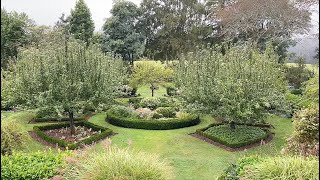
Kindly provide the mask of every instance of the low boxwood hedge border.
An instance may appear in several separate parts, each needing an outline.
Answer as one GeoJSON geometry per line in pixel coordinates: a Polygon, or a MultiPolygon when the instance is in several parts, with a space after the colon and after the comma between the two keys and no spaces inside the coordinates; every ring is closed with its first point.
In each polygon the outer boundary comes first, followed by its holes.
{"type": "Polygon", "coordinates": [[[193,115],[191,115],[182,119],[174,118],[170,118],[163,120],[145,120],[122,117],[119,117],[109,112],[107,112],[107,114],[106,121],[113,125],[119,126],[127,128],[143,129],[152,130],[165,130],[182,128],[191,126],[196,125],[200,123],[200,119],[199,116],[193,115]]]}
{"type": "Polygon", "coordinates": [[[97,141],[110,135],[113,133],[112,130],[90,123],[86,121],[81,121],[79,122],[75,122],[75,125],[79,125],[91,128],[96,131],[102,130],[101,131],[101,133],[82,140],[76,143],[72,143],[65,141],[61,139],[55,138],[48,135],[44,132],[43,131],[47,130],[56,129],[69,126],[71,124],[67,123],[64,123],[54,124],[42,126],[34,126],[33,129],[36,134],[41,138],[46,141],[50,143],[57,144],[62,147],[72,150],[77,148],[82,144],[90,144],[93,142],[97,141]]]}
{"type": "Polygon", "coordinates": [[[235,125],[244,125],[258,127],[262,129],[262,130],[266,132],[265,136],[264,136],[260,139],[258,139],[253,141],[243,142],[245,143],[229,144],[229,143],[214,136],[208,134],[204,132],[206,130],[214,126],[224,125],[228,123],[215,123],[211,124],[206,127],[199,129],[196,130],[196,134],[200,135],[213,141],[221,144],[231,148],[238,148],[256,143],[262,141],[260,140],[265,140],[274,133],[270,131],[269,128],[273,127],[272,125],[268,124],[250,124],[238,123],[235,125]]]}

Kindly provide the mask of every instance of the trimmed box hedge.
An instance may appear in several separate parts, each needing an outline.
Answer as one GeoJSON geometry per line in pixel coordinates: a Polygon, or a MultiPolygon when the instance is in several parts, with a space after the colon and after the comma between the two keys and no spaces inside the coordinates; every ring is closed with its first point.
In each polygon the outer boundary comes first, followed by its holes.
{"type": "Polygon", "coordinates": [[[70,124],[68,123],[64,123],[54,124],[43,126],[34,126],[33,129],[36,134],[41,138],[50,143],[57,144],[62,147],[68,148],[68,149],[72,150],[77,148],[82,144],[91,144],[91,143],[106,137],[112,134],[113,133],[110,129],[95,125],[86,121],[81,121],[79,122],[75,122],[76,127],[78,125],[84,126],[88,128],[91,128],[96,131],[101,131],[101,133],[92,136],[82,140],[76,143],[71,143],[64,140],[52,137],[48,135],[44,132],[42,132],[46,130],[57,129],[70,126],[70,124]]]}
{"type": "Polygon", "coordinates": [[[205,132],[207,130],[212,127],[217,126],[226,125],[230,125],[226,123],[213,123],[215,124],[211,124],[208,126],[207,127],[196,130],[196,134],[200,135],[214,141],[229,147],[233,148],[237,148],[259,142],[262,140],[264,140],[269,137],[272,133],[268,128],[272,127],[271,125],[267,124],[258,124],[254,125],[244,124],[238,124],[236,125],[246,126],[250,126],[260,128],[265,132],[265,135],[262,136],[258,139],[248,141],[244,142],[234,143],[229,143],[227,139],[222,139],[215,136],[209,134],[205,132]]]}
{"type": "MultiPolygon", "coordinates": [[[[32,120],[35,122],[47,122],[52,121],[61,122],[70,121],[70,119],[65,117],[66,118],[57,119],[59,118],[36,118],[32,120]]],[[[74,118],[74,121],[84,121],[85,119],[84,117],[80,117],[78,118],[74,118]]]]}
{"type": "Polygon", "coordinates": [[[200,119],[199,116],[193,115],[191,115],[181,119],[175,118],[170,118],[162,120],[143,120],[135,118],[132,118],[120,117],[109,112],[107,112],[107,114],[106,121],[113,125],[119,126],[127,128],[143,129],[154,130],[164,130],[175,129],[192,126],[200,123],[200,119]]]}

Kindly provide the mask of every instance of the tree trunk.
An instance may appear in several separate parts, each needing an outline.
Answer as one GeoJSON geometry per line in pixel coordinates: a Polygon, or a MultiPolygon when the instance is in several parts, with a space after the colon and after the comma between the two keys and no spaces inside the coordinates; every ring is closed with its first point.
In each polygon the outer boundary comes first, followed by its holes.
{"type": "Polygon", "coordinates": [[[154,95],[154,89],[153,85],[151,89],[152,93],[152,98],[154,95]]]}
{"type": "Polygon", "coordinates": [[[233,130],[236,128],[235,123],[236,122],[232,121],[230,123],[230,128],[233,130]]]}
{"type": "Polygon", "coordinates": [[[73,111],[69,111],[69,117],[70,123],[71,135],[74,135],[75,133],[75,127],[74,122],[73,111]]]}

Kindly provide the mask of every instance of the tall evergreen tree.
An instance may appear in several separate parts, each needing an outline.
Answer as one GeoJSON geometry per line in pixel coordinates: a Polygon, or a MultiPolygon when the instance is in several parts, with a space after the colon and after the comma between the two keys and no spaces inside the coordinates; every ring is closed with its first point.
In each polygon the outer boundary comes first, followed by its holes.
{"type": "Polygon", "coordinates": [[[132,63],[135,58],[142,54],[144,50],[144,39],[141,33],[137,29],[137,23],[139,16],[140,12],[138,8],[134,3],[127,1],[120,0],[115,2],[111,11],[112,16],[106,20],[103,28],[104,32],[103,43],[103,50],[106,51],[112,52],[115,54],[120,54],[124,60],[126,60],[132,63]]]}
{"type": "Polygon", "coordinates": [[[87,43],[87,45],[89,44],[91,39],[93,35],[94,27],[94,23],[91,17],[91,14],[89,9],[84,0],[79,0],[76,2],[75,9],[73,10],[71,10],[71,16],[69,17],[70,25],[70,31],[76,39],[79,39],[87,43]]]}

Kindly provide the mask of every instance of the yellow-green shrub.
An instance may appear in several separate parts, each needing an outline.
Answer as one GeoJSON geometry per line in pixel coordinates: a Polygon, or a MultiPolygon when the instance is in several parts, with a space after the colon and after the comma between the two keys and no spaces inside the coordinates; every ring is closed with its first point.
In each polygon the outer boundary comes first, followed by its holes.
{"type": "Polygon", "coordinates": [[[24,145],[25,141],[27,137],[26,133],[25,133],[20,125],[21,124],[19,124],[15,122],[2,120],[1,123],[1,154],[11,154],[12,150],[19,148],[24,145]]]}

